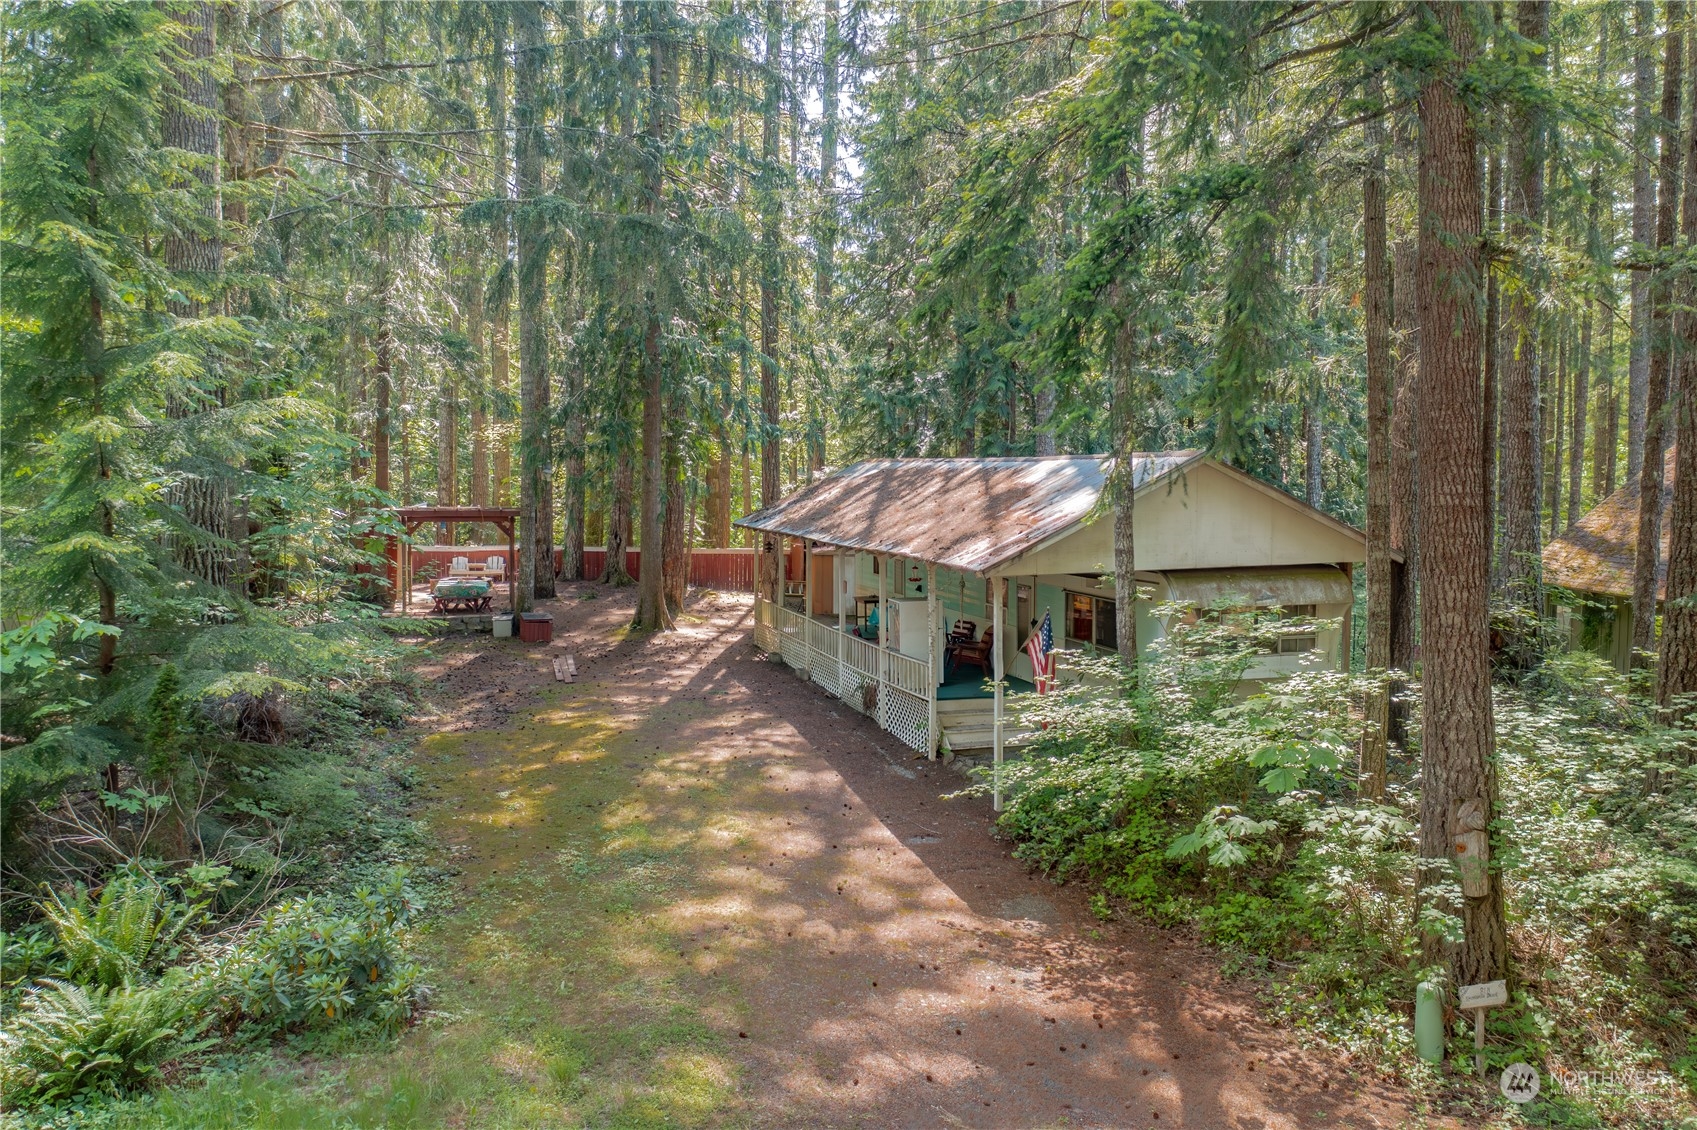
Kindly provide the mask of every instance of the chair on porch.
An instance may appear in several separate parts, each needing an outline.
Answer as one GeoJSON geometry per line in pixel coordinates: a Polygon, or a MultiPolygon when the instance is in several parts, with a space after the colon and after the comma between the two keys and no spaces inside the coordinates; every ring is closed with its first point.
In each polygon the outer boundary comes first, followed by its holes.
{"type": "Polygon", "coordinates": [[[992,662],[994,639],[994,631],[987,629],[982,639],[977,641],[965,640],[954,645],[950,654],[947,666],[949,670],[964,664],[976,665],[988,678],[992,675],[992,662]]]}
{"type": "Polygon", "coordinates": [[[976,637],[977,627],[975,620],[957,619],[947,634],[944,647],[944,670],[948,670],[952,664],[954,650],[962,644],[972,644],[976,637]]]}

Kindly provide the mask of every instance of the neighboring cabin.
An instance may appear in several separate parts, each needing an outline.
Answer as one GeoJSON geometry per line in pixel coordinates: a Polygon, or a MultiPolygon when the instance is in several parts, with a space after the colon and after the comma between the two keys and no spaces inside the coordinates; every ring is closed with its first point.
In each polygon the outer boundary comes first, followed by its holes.
{"type": "MultiPolygon", "coordinates": [[[[1593,651],[1608,658],[1622,673],[1629,668],[1632,631],[1632,595],[1640,499],[1639,485],[1635,479],[1592,509],[1544,548],[1542,558],[1544,584],[1556,589],[1550,598],[1559,627],[1567,633],[1569,647],[1593,651]]],[[[1670,448],[1665,457],[1664,486],[1661,499],[1661,542],[1656,592],[1658,605],[1665,597],[1675,451],[1670,448]]]]}
{"type": "MultiPolygon", "coordinates": [[[[1032,665],[1023,645],[1048,612],[1057,649],[1112,652],[1116,646],[1112,514],[1101,498],[1111,458],[1085,457],[877,460],[851,465],[736,523],[765,534],[763,552],[788,552],[783,608],[757,601],[756,641],[914,747],[932,753],[943,740],[951,750],[992,746],[998,726],[986,680],[998,663],[1010,691],[1031,690],[1032,665]],[[993,633],[981,666],[949,636],[959,621],[969,621],[974,643],[993,633]],[[871,628],[872,609],[884,609],[871,628]]],[[[1156,606],[1175,601],[1200,610],[1222,599],[1340,623],[1336,629],[1286,639],[1247,674],[1250,679],[1280,678],[1310,664],[1335,669],[1348,664],[1353,564],[1364,560],[1364,536],[1357,530],[1254,478],[1194,450],[1135,455],[1137,583],[1149,596],[1137,606],[1138,644],[1146,650],[1167,631],[1156,606]]]]}

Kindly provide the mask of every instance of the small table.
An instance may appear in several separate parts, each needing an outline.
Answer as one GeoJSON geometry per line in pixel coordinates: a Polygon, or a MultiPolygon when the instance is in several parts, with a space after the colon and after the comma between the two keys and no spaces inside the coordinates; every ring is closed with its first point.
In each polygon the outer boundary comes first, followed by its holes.
{"type": "Polygon", "coordinates": [[[456,613],[479,613],[491,611],[491,586],[488,581],[480,579],[451,578],[436,583],[432,590],[433,611],[444,614],[456,613]]]}
{"type": "Polygon", "coordinates": [[[858,625],[864,624],[871,608],[879,605],[879,597],[875,595],[869,596],[856,596],[855,601],[856,610],[855,619],[858,625]]]}

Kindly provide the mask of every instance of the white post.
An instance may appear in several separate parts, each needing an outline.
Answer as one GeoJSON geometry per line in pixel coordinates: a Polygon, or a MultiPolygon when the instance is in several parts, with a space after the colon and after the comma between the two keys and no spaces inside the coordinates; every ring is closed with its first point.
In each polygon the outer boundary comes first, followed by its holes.
{"type": "Polygon", "coordinates": [[[928,759],[936,760],[939,741],[937,689],[939,680],[938,665],[940,657],[936,645],[938,630],[938,602],[936,592],[936,565],[928,562],[926,569],[928,648],[930,679],[928,685],[928,738],[927,753],[928,759]]]}
{"type": "Polygon", "coordinates": [[[874,558],[878,565],[879,585],[877,651],[877,720],[880,727],[886,729],[887,705],[886,681],[887,657],[886,646],[888,627],[887,584],[890,558],[884,554],[874,558]]]}
{"type": "Polygon", "coordinates": [[[811,586],[810,581],[811,557],[809,540],[804,538],[799,540],[802,549],[801,586],[802,620],[800,626],[801,634],[801,653],[806,664],[806,673],[810,678],[812,671],[811,626],[810,596],[811,586]]]}
{"type": "Polygon", "coordinates": [[[846,609],[855,584],[849,566],[855,562],[854,555],[845,553],[839,545],[835,551],[833,562],[833,574],[836,591],[838,675],[837,681],[838,695],[846,699],[847,676],[846,609]]]}
{"type": "Polygon", "coordinates": [[[758,631],[761,620],[762,584],[763,575],[762,570],[761,549],[764,532],[759,530],[752,530],[753,538],[754,570],[754,593],[755,637],[757,645],[763,634],[758,631]]]}
{"type": "Polygon", "coordinates": [[[993,581],[993,595],[994,605],[992,610],[994,693],[993,722],[993,811],[1002,811],[1002,766],[1004,758],[1004,661],[1005,641],[1003,637],[1007,588],[1007,578],[998,576],[993,581]]]}

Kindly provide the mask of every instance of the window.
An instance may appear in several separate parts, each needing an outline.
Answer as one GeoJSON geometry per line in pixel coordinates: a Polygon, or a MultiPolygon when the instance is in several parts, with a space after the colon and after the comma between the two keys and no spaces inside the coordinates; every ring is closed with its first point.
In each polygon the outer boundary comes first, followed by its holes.
{"type": "MultiPolygon", "coordinates": [[[[1273,654],[1298,654],[1313,651],[1317,646],[1317,636],[1311,631],[1300,633],[1282,634],[1270,650],[1273,654]]],[[[1312,604],[1281,606],[1278,610],[1279,620],[1312,621],[1317,615],[1317,606],[1312,604]]]]}
{"type": "Polygon", "coordinates": [[[1090,644],[1096,647],[1111,650],[1117,649],[1116,605],[1115,600],[1093,597],[1085,594],[1067,593],[1066,637],[1069,641],[1090,644]]]}
{"type": "Polygon", "coordinates": [[[1094,641],[1094,599],[1088,596],[1068,593],[1067,639],[1087,643],[1094,641]]]}

